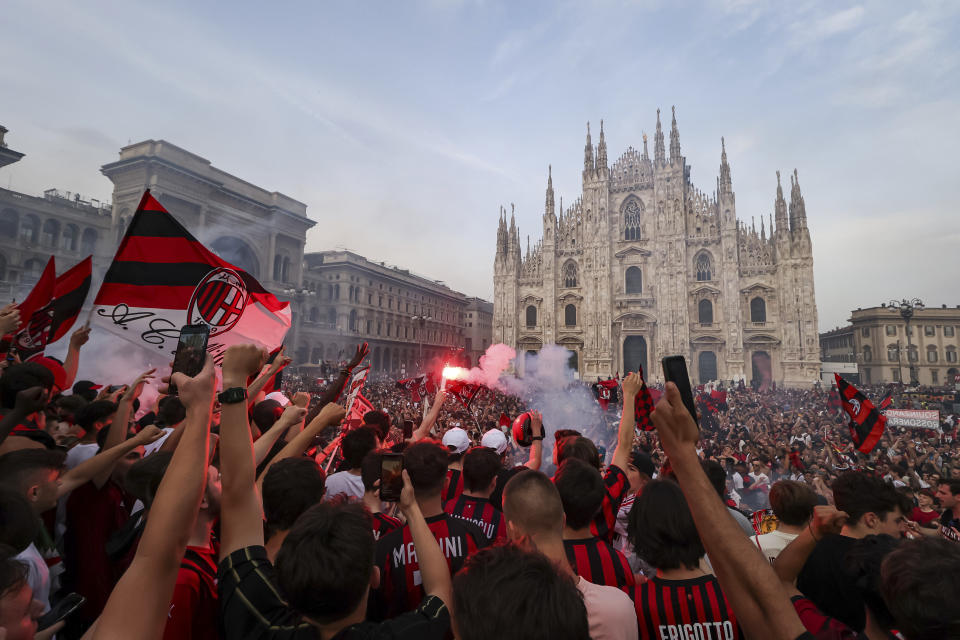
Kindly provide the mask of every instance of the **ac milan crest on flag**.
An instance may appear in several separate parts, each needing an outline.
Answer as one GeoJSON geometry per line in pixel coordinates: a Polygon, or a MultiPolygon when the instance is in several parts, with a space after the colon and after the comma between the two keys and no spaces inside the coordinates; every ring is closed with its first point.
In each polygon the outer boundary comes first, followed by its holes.
{"type": "Polygon", "coordinates": [[[600,380],[598,378],[598,382],[592,385],[594,393],[602,410],[606,411],[610,402],[617,402],[617,391],[619,387],[619,383],[616,379],[600,380]]]}
{"type": "Polygon", "coordinates": [[[470,405],[479,393],[484,387],[477,384],[472,384],[459,380],[447,380],[444,389],[458,399],[465,409],[469,410],[470,405]]]}
{"type": "Polygon", "coordinates": [[[80,312],[90,287],[91,279],[91,257],[88,257],[55,279],[53,298],[45,305],[33,312],[25,329],[17,334],[16,347],[21,359],[25,360],[42,355],[47,345],[60,339],[70,330],[80,312]]]}
{"type": "Polygon", "coordinates": [[[164,366],[176,349],[181,325],[205,323],[210,329],[208,349],[218,363],[229,345],[251,342],[272,351],[281,344],[291,322],[289,306],[265,290],[252,275],[218,257],[198,242],[147,190],[123,238],[94,302],[94,316],[97,323],[116,335],[153,354],[149,359],[164,366]]]}
{"type": "Polygon", "coordinates": [[[348,414],[349,414],[356,399],[359,395],[364,385],[366,379],[370,371],[370,366],[365,366],[354,372],[348,387],[347,400],[345,408],[348,414]]]}
{"type": "MultiPolygon", "coordinates": [[[[645,431],[651,431],[655,429],[651,417],[654,408],[654,402],[650,392],[644,380],[641,385],[640,390],[635,400],[635,414],[636,428],[645,431]]],[[[642,367],[638,367],[638,372],[643,381],[643,372],[642,367]]]]}
{"type": "Polygon", "coordinates": [[[32,355],[42,352],[48,342],[52,313],[48,307],[55,293],[56,281],[55,258],[51,256],[40,277],[26,298],[18,306],[20,313],[20,325],[14,337],[13,347],[20,355],[21,359],[25,360],[32,355]]]}
{"type": "Polygon", "coordinates": [[[841,378],[839,374],[835,374],[836,381],[840,394],[843,408],[850,417],[849,427],[852,439],[858,451],[867,454],[877,445],[885,427],[886,419],[861,392],[841,378]]]}
{"type": "Polygon", "coordinates": [[[434,374],[423,374],[419,376],[400,380],[396,383],[397,387],[402,388],[410,392],[413,402],[420,403],[421,399],[436,392],[436,384],[434,374]]]}

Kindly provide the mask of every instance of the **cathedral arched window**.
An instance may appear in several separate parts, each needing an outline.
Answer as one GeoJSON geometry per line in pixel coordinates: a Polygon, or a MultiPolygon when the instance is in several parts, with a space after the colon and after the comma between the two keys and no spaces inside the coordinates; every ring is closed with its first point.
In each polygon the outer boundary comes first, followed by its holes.
{"type": "Polygon", "coordinates": [[[641,222],[642,204],[635,198],[630,198],[624,204],[622,210],[624,229],[624,239],[630,241],[641,239],[641,222]]]}
{"type": "Polygon", "coordinates": [[[750,303],[751,322],[758,323],[762,323],[766,322],[766,309],[765,300],[759,296],[752,299],[750,303]]]}
{"type": "Polygon", "coordinates": [[[642,293],[642,274],[641,269],[635,266],[630,266],[625,273],[625,290],[627,294],[638,294],[642,293]]]}
{"type": "Polygon", "coordinates": [[[710,281],[712,278],[712,273],[710,256],[706,253],[702,253],[697,256],[695,264],[696,276],[697,281],[710,281]]]}
{"type": "Polygon", "coordinates": [[[526,325],[528,328],[532,328],[536,326],[537,322],[537,308],[533,305],[529,305],[526,309],[526,325]]]}
{"type": "Polygon", "coordinates": [[[564,287],[571,288],[577,286],[577,263],[571,260],[564,265],[563,272],[563,279],[564,287]]]}
{"type": "Polygon", "coordinates": [[[577,307],[573,304],[569,304],[565,306],[565,326],[570,327],[576,326],[577,322],[577,307]]]}
{"type": "Polygon", "coordinates": [[[709,325],[713,323],[713,310],[712,301],[703,298],[698,304],[698,319],[700,324],[709,325]]]}

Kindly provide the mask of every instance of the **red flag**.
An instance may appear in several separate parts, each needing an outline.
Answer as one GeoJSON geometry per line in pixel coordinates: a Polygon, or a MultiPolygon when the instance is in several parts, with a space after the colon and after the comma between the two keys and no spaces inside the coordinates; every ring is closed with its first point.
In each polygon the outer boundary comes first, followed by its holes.
{"type": "MultiPolygon", "coordinates": [[[[650,416],[654,409],[654,402],[649,389],[644,380],[635,401],[635,415],[636,427],[645,431],[650,431],[654,430],[654,425],[650,416]]],[[[643,378],[642,365],[638,370],[642,380],[643,378]]]]}
{"type": "Polygon", "coordinates": [[[483,388],[481,385],[468,383],[461,380],[447,380],[445,390],[458,399],[465,409],[469,410],[470,406],[472,402],[483,388]]]}
{"type": "Polygon", "coordinates": [[[889,407],[892,403],[892,392],[888,391],[884,398],[880,402],[878,408],[881,411],[883,411],[889,407]]]}
{"type": "Polygon", "coordinates": [[[56,286],[56,277],[55,258],[51,256],[39,279],[23,302],[18,305],[20,313],[20,325],[14,337],[14,347],[23,360],[43,351],[49,340],[52,315],[49,306],[55,294],[56,286]]]}
{"type": "Polygon", "coordinates": [[[506,413],[502,413],[499,419],[498,426],[502,428],[511,426],[511,421],[509,417],[506,413]]]}
{"type": "Polygon", "coordinates": [[[435,375],[431,374],[423,374],[419,376],[400,380],[396,383],[397,387],[402,388],[410,392],[413,402],[418,403],[426,396],[436,393],[435,375]]]}
{"type": "Polygon", "coordinates": [[[606,411],[610,402],[616,400],[616,390],[619,386],[617,379],[609,379],[607,380],[599,380],[593,385],[595,395],[602,409],[606,411]]]}
{"type": "Polygon", "coordinates": [[[42,355],[47,345],[57,341],[65,335],[73,325],[81,310],[90,287],[91,279],[91,257],[88,257],[58,277],[54,284],[53,297],[49,303],[34,311],[26,328],[17,335],[17,351],[24,361],[42,355]]]}
{"type": "Polygon", "coordinates": [[[234,343],[254,343],[271,351],[282,343],[291,321],[289,306],[265,290],[253,276],[216,256],[198,241],[146,191],[119,247],[94,302],[96,321],[112,333],[154,354],[151,359],[164,365],[175,351],[181,325],[203,323],[210,327],[208,350],[219,363],[224,351],[234,343]]]}
{"type": "Polygon", "coordinates": [[[835,373],[836,380],[844,409],[850,417],[849,427],[852,439],[858,451],[869,454],[879,441],[886,425],[886,417],[877,410],[866,396],[835,373]]]}
{"type": "Polygon", "coordinates": [[[344,424],[352,420],[361,421],[366,413],[375,409],[373,405],[360,393],[358,393],[352,404],[349,412],[345,417],[344,424]]]}

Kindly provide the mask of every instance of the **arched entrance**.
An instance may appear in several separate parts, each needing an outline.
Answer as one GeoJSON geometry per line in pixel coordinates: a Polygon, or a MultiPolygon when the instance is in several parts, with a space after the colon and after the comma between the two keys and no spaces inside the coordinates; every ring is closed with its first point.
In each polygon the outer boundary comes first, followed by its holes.
{"type": "Polygon", "coordinates": [[[239,238],[228,236],[222,236],[213,241],[210,245],[211,250],[223,259],[245,271],[256,278],[260,278],[259,269],[259,262],[253,249],[245,242],[239,238]]]}
{"type": "Polygon", "coordinates": [[[702,351],[698,357],[698,379],[700,384],[704,384],[718,379],[717,357],[714,351],[702,351]]]}
{"type": "Polygon", "coordinates": [[[752,370],[751,385],[756,389],[763,391],[770,389],[772,384],[772,361],[768,352],[764,351],[756,351],[752,353],[752,370]]]}
{"type": "Polygon", "coordinates": [[[647,366],[647,344],[644,336],[631,335],[624,340],[623,349],[624,374],[631,372],[637,372],[642,366],[645,377],[649,378],[649,374],[647,366]]]}

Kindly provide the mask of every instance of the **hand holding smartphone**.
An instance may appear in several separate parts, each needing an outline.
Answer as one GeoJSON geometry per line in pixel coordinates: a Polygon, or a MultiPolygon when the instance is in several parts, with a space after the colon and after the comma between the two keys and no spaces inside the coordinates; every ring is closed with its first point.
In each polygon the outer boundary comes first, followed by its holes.
{"type": "Polygon", "coordinates": [[[169,392],[172,396],[177,394],[176,388],[172,381],[172,373],[180,372],[190,377],[198,375],[203,368],[206,358],[206,353],[209,335],[209,326],[205,324],[195,324],[193,325],[186,325],[182,327],[171,372],[171,382],[169,386],[169,392]]]}
{"type": "Polygon", "coordinates": [[[46,613],[37,619],[37,630],[41,631],[50,627],[64,619],[73,613],[85,603],[86,598],[76,593],[70,593],[46,613]]]}
{"type": "Polygon", "coordinates": [[[678,388],[683,403],[699,429],[699,423],[697,417],[697,413],[692,394],[692,390],[684,357],[679,355],[674,356],[669,356],[662,359],[662,367],[665,381],[674,383],[678,388]]]}
{"type": "Polygon", "coordinates": [[[387,502],[399,502],[401,493],[403,488],[403,480],[402,476],[403,466],[403,459],[402,454],[396,453],[384,453],[381,458],[380,481],[380,500],[387,502]]]}

